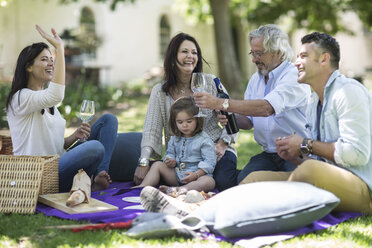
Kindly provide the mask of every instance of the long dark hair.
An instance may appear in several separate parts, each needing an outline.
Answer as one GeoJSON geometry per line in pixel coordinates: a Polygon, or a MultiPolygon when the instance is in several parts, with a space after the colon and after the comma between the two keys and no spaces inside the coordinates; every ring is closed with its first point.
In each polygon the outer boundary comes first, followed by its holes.
{"type": "MultiPolygon", "coordinates": [[[[21,52],[18,57],[15,71],[10,92],[7,99],[6,104],[6,109],[10,108],[12,98],[16,92],[23,89],[23,88],[27,88],[27,84],[29,79],[29,73],[27,70],[28,67],[33,65],[36,57],[45,49],[49,49],[48,44],[41,42],[35,43],[24,48],[21,52]]],[[[19,102],[19,96],[18,99],[19,102]]]]}
{"type": "Polygon", "coordinates": [[[180,63],[177,58],[178,50],[180,46],[183,41],[188,40],[194,43],[196,47],[197,51],[198,61],[196,66],[193,72],[203,72],[203,61],[208,64],[202,56],[202,53],[200,47],[195,38],[187,34],[183,33],[180,33],[173,37],[169,44],[165,55],[164,64],[164,79],[165,83],[163,84],[162,89],[166,94],[169,94],[171,88],[177,85],[178,80],[177,69],[176,64],[180,63]]]}
{"type": "MultiPolygon", "coordinates": [[[[182,135],[181,131],[178,128],[176,122],[176,118],[178,113],[184,111],[188,114],[192,116],[198,114],[199,110],[199,109],[196,105],[194,100],[193,97],[182,97],[178,99],[172,104],[170,111],[169,124],[169,126],[172,134],[178,137],[181,137],[182,135]]],[[[192,135],[193,136],[203,131],[204,120],[203,117],[195,117],[197,122],[196,127],[192,135]]]]}

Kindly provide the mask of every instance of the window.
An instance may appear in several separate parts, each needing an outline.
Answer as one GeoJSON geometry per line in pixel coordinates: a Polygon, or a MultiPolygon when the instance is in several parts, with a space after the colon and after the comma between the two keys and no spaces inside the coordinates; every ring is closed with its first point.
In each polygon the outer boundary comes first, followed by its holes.
{"type": "Polygon", "coordinates": [[[83,7],[81,11],[79,32],[77,39],[78,44],[77,45],[83,52],[88,54],[95,55],[97,48],[101,45],[102,41],[102,39],[101,38],[97,36],[95,26],[95,19],[94,14],[91,10],[91,9],[87,7],[83,7]]]}

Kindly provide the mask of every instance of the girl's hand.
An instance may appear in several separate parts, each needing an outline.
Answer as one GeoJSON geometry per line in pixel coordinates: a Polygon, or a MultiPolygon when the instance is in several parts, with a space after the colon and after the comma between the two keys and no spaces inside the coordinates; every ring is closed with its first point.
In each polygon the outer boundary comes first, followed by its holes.
{"type": "Polygon", "coordinates": [[[63,48],[64,46],[63,41],[56,32],[54,28],[51,29],[52,34],[53,36],[50,35],[45,32],[40,26],[36,25],[36,29],[44,39],[46,39],[53,47],[58,48],[63,48]]]}
{"type": "Polygon", "coordinates": [[[221,139],[216,143],[215,144],[215,149],[217,157],[217,162],[224,156],[227,146],[221,139]]]}
{"type": "Polygon", "coordinates": [[[198,179],[198,177],[196,173],[197,172],[195,172],[188,171],[184,173],[184,177],[180,180],[184,183],[188,183],[194,181],[198,179]]]}
{"type": "Polygon", "coordinates": [[[164,162],[168,168],[174,168],[176,165],[176,160],[168,158],[167,156],[164,162]]]}
{"type": "Polygon", "coordinates": [[[90,135],[91,130],[90,127],[89,123],[83,122],[82,122],[80,127],[74,132],[74,135],[75,139],[80,139],[84,137],[85,139],[89,139],[88,138],[90,135]]]}

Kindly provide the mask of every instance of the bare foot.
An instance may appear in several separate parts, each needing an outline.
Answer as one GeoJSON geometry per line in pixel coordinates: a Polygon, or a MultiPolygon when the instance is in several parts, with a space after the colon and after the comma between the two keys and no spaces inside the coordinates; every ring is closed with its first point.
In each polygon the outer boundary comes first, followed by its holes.
{"type": "Polygon", "coordinates": [[[94,179],[94,181],[92,185],[92,191],[98,191],[102,190],[107,189],[110,183],[112,182],[110,177],[108,173],[105,171],[101,171],[94,179]]]}
{"type": "Polygon", "coordinates": [[[159,188],[159,190],[163,193],[167,194],[173,191],[177,191],[176,187],[171,187],[164,185],[160,185],[159,188]]]}

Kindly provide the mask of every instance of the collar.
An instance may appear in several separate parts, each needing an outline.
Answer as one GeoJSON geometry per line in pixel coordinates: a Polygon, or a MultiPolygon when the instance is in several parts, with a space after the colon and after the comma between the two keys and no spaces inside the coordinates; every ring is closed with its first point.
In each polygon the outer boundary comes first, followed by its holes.
{"type": "MultiPolygon", "coordinates": [[[[291,63],[289,60],[284,60],[286,61],[282,61],[276,68],[269,72],[268,77],[269,75],[269,80],[271,80],[280,76],[282,73],[291,63]]],[[[264,80],[264,76],[260,74],[259,73],[260,77],[262,77],[264,80]]]]}
{"type": "Polygon", "coordinates": [[[323,97],[323,106],[324,106],[327,100],[326,93],[327,95],[327,92],[332,85],[334,83],[336,78],[342,75],[340,73],[338,70],[335,70],[331,75],[328,80],[324,88],[323,97]]]}
{"type": "Polygon", "coordinates": [[[339,71],[337,70],[335,70],[331,75],[328,80],[324,88],[324,94],[326,90],[326,89],[334,82],[337,77],[341,75],[339,71]]]}
{"type": "MultiPolygon", "coordinates": [[[[323,106],[324,106],[327,100],[326,93],[331,86],[335,81],[336,78],[342,75],[341,74],[339,71],[340,70],[335,70],[331,75],[328,80],[324,88],[323,97],[323,106]]],[[[319,97],[315,91],[312,94],[312,102],[317,102],[319,101],[319,97]]]]}

